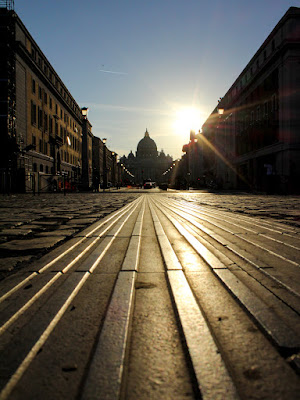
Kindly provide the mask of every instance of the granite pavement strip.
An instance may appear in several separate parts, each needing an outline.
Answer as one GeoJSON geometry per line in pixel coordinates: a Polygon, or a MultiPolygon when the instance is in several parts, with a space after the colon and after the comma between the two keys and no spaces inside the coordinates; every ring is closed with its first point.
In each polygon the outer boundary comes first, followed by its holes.
{"type": "Polygon", "coordinates": [[[203,190],[176,191],[174,190],[162,191],[158,189],[144,190],[124,189],[95,193],[66,193],[53,193],[36,195],[28,194],[0,195],[0,280],[9,275],[19,270],[33,260],[39,258],[53,248],[61,244],[88,226],[114,211],[124,206],[146,192],[152,193],[159,192],[165,195],[197,204],[234,212],[238,215],[244,214],[267,219],[274,219],[279,222],[300,227],[300,196],[255,195],[246,193],[218,192],[213,193],[203,190]]]}

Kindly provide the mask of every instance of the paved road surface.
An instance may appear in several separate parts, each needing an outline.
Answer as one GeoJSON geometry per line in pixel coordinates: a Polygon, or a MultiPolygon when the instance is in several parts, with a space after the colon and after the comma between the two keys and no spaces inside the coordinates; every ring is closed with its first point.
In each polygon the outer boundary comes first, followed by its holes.
{"type": "MultiPolygon", "coordinates": [[[[280,217],[261,215],[262,208],[252,199],[252,209],[256,208],[255,214],[228,210],[243,207],[234,198],[226,204],[223,197],[206,193],[150,192],[116,194],[126,205],[121,208],[115,196],[115,210],[73,234],[72,238],[56,245],[42,256],[29,261],[2,280],[0,292],[1,326],[0,330],[1,366],[1,399],[168,399],[260,399],[297,399],[299,395],[300,302],[299,257],[299,229],[297,225],[297,198],[293,198],[285,214],[280,210],[280,217]]],[[[93,210],[103,197],[113,194],[96,194],[85,199],[93,210]]]]}

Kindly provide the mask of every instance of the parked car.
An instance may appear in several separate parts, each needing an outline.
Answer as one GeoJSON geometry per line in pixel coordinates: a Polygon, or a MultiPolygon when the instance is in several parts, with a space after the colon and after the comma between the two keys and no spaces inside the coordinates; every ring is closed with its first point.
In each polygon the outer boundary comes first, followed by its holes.
{"type": "Polygon", "coordinates": [[[161,183],[160,185],[159,183],[159,188],[163,190],[167,190],[168,188],[168,183],[161,183]]]}

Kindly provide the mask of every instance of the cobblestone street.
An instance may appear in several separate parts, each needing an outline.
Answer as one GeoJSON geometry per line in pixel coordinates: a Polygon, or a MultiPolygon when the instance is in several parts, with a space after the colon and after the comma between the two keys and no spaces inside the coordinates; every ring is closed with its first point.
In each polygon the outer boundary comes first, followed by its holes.
{"type": "MultiPolygon", "coordinates": [[[[50,249],[62,243],[88,226],[140,196],[146,190],[123,189],[116,191],[93,193],[67,193],[64,197],[63,193],[40,194],[35,196],[28,194],[4,195],[0,197],[0,277],[3,277],[44,254],[50,249]]],[[[184,200],[217,209],[221,209],[235,212],[237,216],[241,214],[251,215],[265,219],[270,218],[294,226],[300,226],[300,196],[277,196],[255,195],[244,193],[231,194],[226,192],[212,193],[205,191],[170,191],[166,192],[153,189],[147,193],[161,193],[161,195],[184,200]]]]}
{"type": "Polygon", "coordinates": [[[61,193],[56,193],[36,195],[20,194],[0,197],[0,277],[6,276],[15,269],[19,269],[34,259],[39,257],[52,248],[63,242],[93,223],[98,221],[108,214],[122,207],[140,195],[136,193],[121,193],[107,192],[105,193],[69,193],[65,196],[61,193]]]}
{"type": "Polygon", "coordinates": [[[299,197],[262,196],[196,191],[178,192],[174,191],[121,189],[98,193],[53,194],[36,196],[17,195],[1,198],[2,278],[0,289],[0,352],[4,362],[0,367],[0,400],[63,399],[123,399],[134,400],[165,399],[243,399],[296,400],[299,396],[300,347],[299,220],[299,197]]]}
{"type": "Polygon", "coordinates": [[[300,226],[300,196],[261,195],[256,195],[245,193],[239,193],[233,194],[229,192],[224,192],[208,193],[204,191],[185,191],[179,193],[185,200],[194,202],[200,205],[210,206],[211,207],[231,211],[240,214],[252,215],[258,217],[275,219],[279,222],[283,222],[295,226],[300,226]]]}

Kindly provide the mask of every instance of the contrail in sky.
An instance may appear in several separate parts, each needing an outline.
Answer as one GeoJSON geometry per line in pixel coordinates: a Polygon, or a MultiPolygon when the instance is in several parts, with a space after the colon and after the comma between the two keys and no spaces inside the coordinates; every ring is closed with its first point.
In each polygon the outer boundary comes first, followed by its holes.
{"type": "Polygon", "coordinates": [[[125,72],[120,72],[108,70],[101,69],[98,71],[105,73],[115,74],[120,75],[127,75],[127,73],[125,72]]]}

